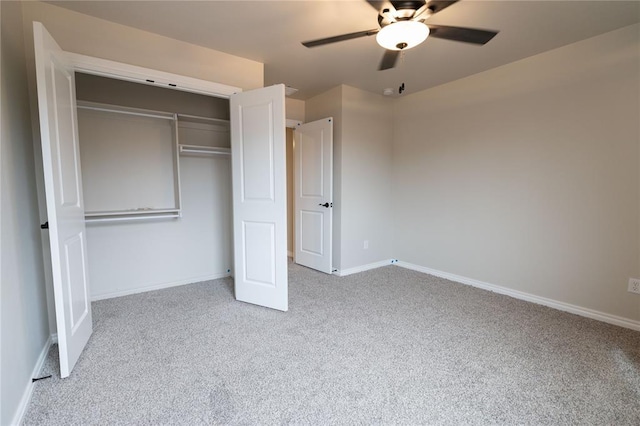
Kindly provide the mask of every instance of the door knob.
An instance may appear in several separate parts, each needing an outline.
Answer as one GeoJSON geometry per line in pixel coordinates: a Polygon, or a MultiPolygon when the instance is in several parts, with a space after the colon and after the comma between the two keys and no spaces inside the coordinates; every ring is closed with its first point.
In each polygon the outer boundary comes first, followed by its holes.
{"type": "Polygon", "coordinates": [[[327,208],[331,205],[327,202],[323,204],[319,204],[319,206],[321,206],[327,208]]]}

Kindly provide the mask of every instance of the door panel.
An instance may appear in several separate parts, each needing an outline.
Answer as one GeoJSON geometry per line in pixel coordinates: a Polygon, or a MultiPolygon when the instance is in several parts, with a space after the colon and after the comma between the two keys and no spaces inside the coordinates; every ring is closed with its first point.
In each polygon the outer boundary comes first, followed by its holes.
{"type": "Polygon", "coordinates": [[[231,137],[233,188],[234,234],[234,269],[235,293],[238,300],[285,311],[288,309],[287,257],[286,180],[284,85],[270,87],[231,95],[231,137]]]}
{"type": "Polygon", "coordinates": [[[38,101],[47,210],[58,340],[61,377],[68,377],[92,333],[92,320],[87,269],[86,237],[76,114],[74,71],[68,63],[64,53],[41,24],[34,21],[34,40],[38,101]]]}
{"type": "Polygon", "coordinates": [[[295,217],[294,223],[295,235],[295,262],[302,265],[327,273],[332,273],[332,195],[333,125],[331,117],[317,121],[300,125],[296,128],[295,135],[294,158],[295,181],[294,185],[295,199],[294,205],[295,217]]]}
{"type": "Polygon", "coordinates": [[[75,93],[74,74],[63,65],[56,56],[51,55],[49,64],[53,79],[52,84],[54,101],[53,106],[53,112],[56,125],[53,130],[53,142],[57,150],[53,155],[56,161],[56,169],[58,188],[60,195],[61,207],[79,207],[80,194],[79,181],[79,160],[77,133],[71,130],[76,128],[75,117],[75,93]],[[71,140],[72,143],[60,143],[60,140],[71,140]]]}
{"type": "Polygon", "coordinates": [[[244,222],[244,257],[245,269],[243,276],[247,283],[264,285],[274,287],[276,286],[275,277],[275,267],[274,256],[276,252],[275,239],[275,223],[244,222]]]}
{"type": "Polygon", "coordinates": [[[324,180],[323,165],[323,143],[322,138],[315,138],[303,135],[296,147],[300,150],[300,163],[304,166],[300,169],[301,191],[301,195],[305,197],[325,197],[323,184],[324,180]]]}
{"type": "Polygon", "coordinates": [[[264,104],[252,105],[242,108],[242,120],[240,124],[241,136],[238,141],[241,154],[240,158],[242,170],[243,201],[258,200],[274,201],[274,141],[272,104],[266,103],[264,104]]]}
{"type": "Polygon", "coordinates": [[[84,246],[84,236],[82,233],[78,235],[74,235],[64,243],[65,250],[64,251],[65,270],[63,272],[64,279],[67,285],[66,294],[70,308],[70,314],[69,319],[72,332],[73,334],[81,324],[90,311],[89,299],[85,266],[87,261],[84,256],[86,249],[84,246]]]}
{"type": "Polygon", "coordinates": [[[323,227],[324,212],[306,211],[300,210],[300,219],[301,239],[300,250],[304,253],[308,253],[313,255],[322,256],[324,251],[322,238],[324,225],[323,227]]]}

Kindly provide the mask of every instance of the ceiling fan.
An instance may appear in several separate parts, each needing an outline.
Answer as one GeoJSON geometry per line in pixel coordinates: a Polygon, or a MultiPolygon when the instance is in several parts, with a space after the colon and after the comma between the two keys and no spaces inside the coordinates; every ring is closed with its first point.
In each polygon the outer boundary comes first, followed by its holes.
{"type": "Polygon", "coordinates": [[[394,68],[402,52],[420,44],[429,36],[444,39],[482,45],[490,41],[499,32],[490,30],[434,25],[424,23],[428,18],[458,1],[423,0],[403,1],[373,1],[367,0],[367,2],[378,11],[378,20],[379,28],[308,41],[301,43],[306,47],[310,48],[343,41],[369,36],[376,35],[377,42],[386,49],[378,70],[384,70],[394,68]]]}

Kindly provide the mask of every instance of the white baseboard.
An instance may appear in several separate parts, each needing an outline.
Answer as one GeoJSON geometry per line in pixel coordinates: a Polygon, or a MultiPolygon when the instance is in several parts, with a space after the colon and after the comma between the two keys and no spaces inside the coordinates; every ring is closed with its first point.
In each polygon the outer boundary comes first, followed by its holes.
{"type": "Polygon", "coordinates": [[[58,334],[56,333],[52,333],[51,336],[51,343],[53,344],[57,344],[58,342],[58,334]]]}
{"type": "Polygon", "coordinates": [[[294,256],[293,252],[292,251],[288,251],[287,253],[288,257],[293,258],[294,256]]]}
{"type": "Polygon", "coordinates": [[[131,289],[104,293],[91,296],[91,301],[95,301],[113,298],[157,290],[180,286],[199,282],[212,280],[229,277],[231,273],[222,273],[197,277],[177,281],[158,284],[131,289]]]}
{"type": "Polygon", "coordinates": [[[390,259],[377,262],[368,264],[346,269],[341,270],[337,270],[333,273],[341,277],[349,275],[374,269],[393,264],[394,260],[390,259]]]}
{"type": "Polygon", "coordinates": [[[41,372],[49,350],[53,342],[51,336],[47,340],[35,364],[26,386],[23,391],[21,399],[11,422],[10,425],[21,425],[23,421],[33,393],[34,385],[31,379],[37,377],[41,372]]]}
{"type": "Polygon", "coordinates": [[[640,332],[640,321],[625,318],[595,310],[566,303],[497,285],[492,284],[473,279],[421,266],[401,261],[398,261],[395,265],[408,269],[447,279],[455,282],[468,285],[512,297],[518,299],[534,303],[607,323],[635,330],[640,332]]]}

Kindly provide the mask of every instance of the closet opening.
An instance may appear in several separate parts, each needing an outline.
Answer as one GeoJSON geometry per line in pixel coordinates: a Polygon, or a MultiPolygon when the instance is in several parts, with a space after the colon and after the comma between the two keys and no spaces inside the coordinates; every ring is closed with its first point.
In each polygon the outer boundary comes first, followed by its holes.
{"type": "Polygon", "coordinates": [[[230,148],[229,100],[216,97],[75,72],[79,145],[87,239],[89,283],[92,301],[225,277],[231,275],[233,262],[233,231],[230,148]]]}
{"type": "MultiPolygon", "coordinates": [[[[217,97],[83,73],[75,71],[78,128],[88,252],[91,300],[98,300],[226,277],[233,274],[233,229],[230,150],[229,100],[217,97]]],[[[292,258],[294,249],[293,200],[293,129],[287,128],[286,136],[287,226],[287,254],[292,258]]]]}

